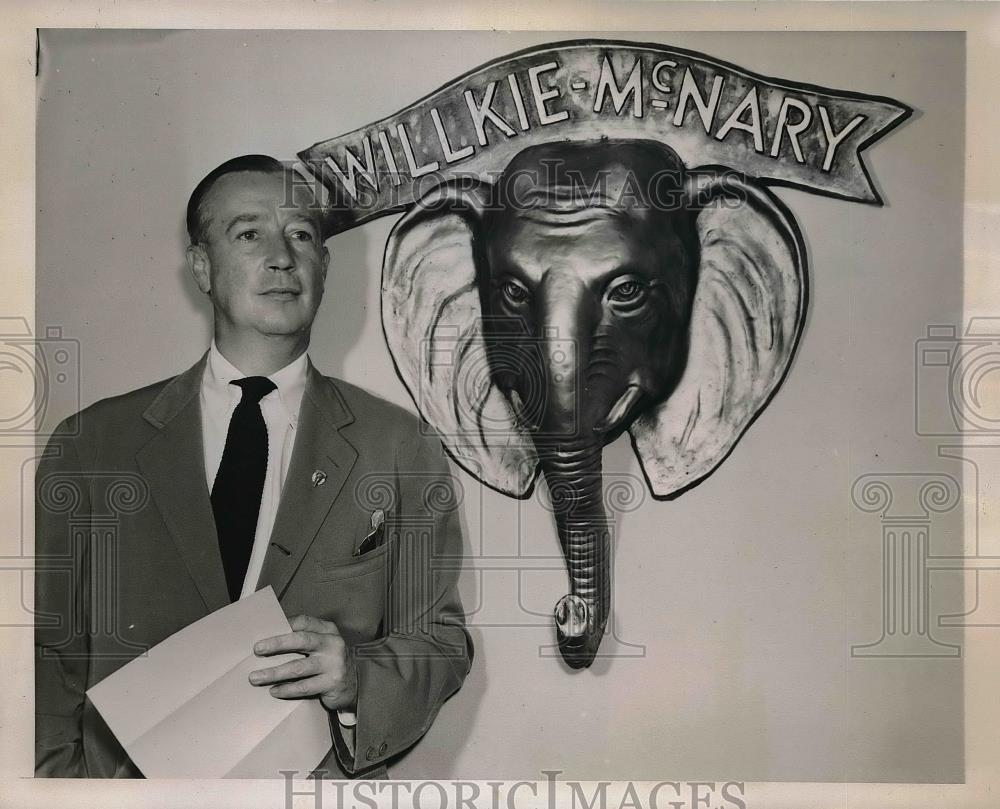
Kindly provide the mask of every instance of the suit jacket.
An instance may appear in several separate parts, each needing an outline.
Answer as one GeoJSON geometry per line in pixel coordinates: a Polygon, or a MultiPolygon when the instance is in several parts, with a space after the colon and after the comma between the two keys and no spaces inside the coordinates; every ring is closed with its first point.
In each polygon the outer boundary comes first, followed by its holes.
{"type": "MultiPolygon", "coordinates": [[[[356,653],[359,685],[354,751],[349,750],[331,713],[331,751],[316,773],[330,777],[383,775],[386,762],[414,744],[429,727],[442,703],[462,685],[473,655],[456,586],[462,544],[455,492],[440,443],[410,414],[347,383],[320,375],[310,363],[293,452],[258,586],[271,585],[288,617],[302,612],[335,622],[356,653]],[[354,557],[377,508],[385,513],[385,542],[370,552],[354,557]]],[[[145,388],[99,402],[64,421],[53,435],[36,477],[36,773],[42,776],[141,777],[84,692],[146,649],[229,602],[204,468],[199,392],[207,355],[185,373],[145,388]]]]}

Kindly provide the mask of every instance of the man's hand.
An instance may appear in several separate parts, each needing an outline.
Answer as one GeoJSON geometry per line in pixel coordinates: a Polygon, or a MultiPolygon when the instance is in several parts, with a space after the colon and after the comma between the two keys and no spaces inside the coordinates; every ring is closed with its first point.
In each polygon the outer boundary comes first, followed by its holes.
{"type": "Polygon", "coordinates": [[[274,684],[269,693],[278,698],[289,699],[319,696],[322,703],[327,709],[354,710],[357,699],[357,671],[352,653],[334,623],[306,615],[300,615],[291,619],[290,624],[293,632],[259,641],[254,645],[254,654],[265,656],[293,652],[303,653],[306,657],[269,668],[256,670],[250,673],[249,680],[255,686],[274,684]]]}

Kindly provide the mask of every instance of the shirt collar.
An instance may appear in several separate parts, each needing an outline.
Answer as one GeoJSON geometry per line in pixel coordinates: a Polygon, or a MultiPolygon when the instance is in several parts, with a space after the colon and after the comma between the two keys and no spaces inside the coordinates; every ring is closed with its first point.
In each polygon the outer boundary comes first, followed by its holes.
{"type": "MultiPolygon", "coordinates": [[[[308,356],[305,352],[294,361],[268,376],[278,389],[270,393],[264,399],[276,397],[287,414],[291,424],[296,424],[307,377],[308,356]]],[[[231,381],[247,377],[221,353],[213,339],[211,344],[203,384],[208,392],[229,398],[239,398],[240,390],[237,386],[229,385],[231,381]]]]}

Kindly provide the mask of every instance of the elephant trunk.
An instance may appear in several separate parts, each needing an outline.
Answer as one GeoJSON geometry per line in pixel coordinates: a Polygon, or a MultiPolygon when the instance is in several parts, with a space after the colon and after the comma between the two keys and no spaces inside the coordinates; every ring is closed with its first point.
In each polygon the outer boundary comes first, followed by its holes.
{"type": "Polygon", "coordinates": [[[604,633],[611,603],[610,572],[610,526],[604,503],[602,481],[602,446],[598,443],[589,443],[556,447],[544,455],[542,467],[549,490],[559,538],[568,571],[570,592],[556,603],[555,613],[558,647],[566,663],[573,669],[587,668],[593,661],[604,633]]]}
{"type": "Polygon", "coordinates": [[[587,668],[593,662],[604,633],[611,605],[611,528],[604,504],[602,473],[602,451],[610,436],[625,421],[636,399],[624,378],[624,366],[611,332],[599,324],[601,308],[577,278],[553,273],[546,280],[543,299],[546,340],[544,344],[546,400],[536,441],[541,467],[548,486],[559,539],[567,568],[570,590],[554,607],[558,647],[566,663],[573,669],[587,668]]]}

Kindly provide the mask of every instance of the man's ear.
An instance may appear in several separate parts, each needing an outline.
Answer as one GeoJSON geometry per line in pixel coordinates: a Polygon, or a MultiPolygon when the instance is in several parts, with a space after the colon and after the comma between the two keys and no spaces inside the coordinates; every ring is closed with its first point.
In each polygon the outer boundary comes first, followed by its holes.
{"type": "Polygon", "coordinates": [[[189,269],[199,288],[204,294],[211,294],[210,265],[210,260],[203,246],[199,244],[190,244],[186,250],[186,258],[189,269]]]}
{"type": "Polygon", "coordinates": [[[327,274],[329,268],[330,256],[331,258],[329,248],[324,245],[323,250],[323,258],[322,262],[323,266],[323,277],[324,285],[326,280],[327,274]]]}

